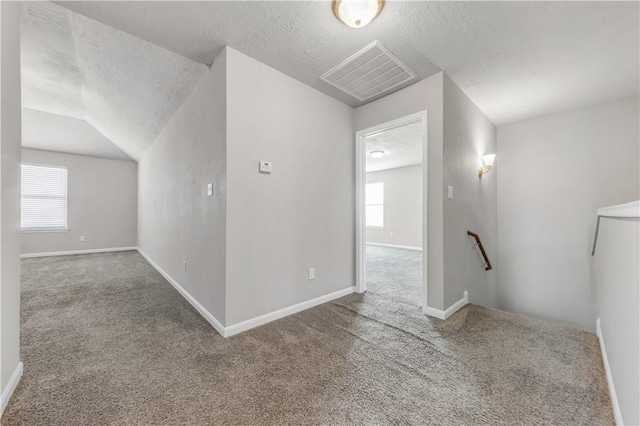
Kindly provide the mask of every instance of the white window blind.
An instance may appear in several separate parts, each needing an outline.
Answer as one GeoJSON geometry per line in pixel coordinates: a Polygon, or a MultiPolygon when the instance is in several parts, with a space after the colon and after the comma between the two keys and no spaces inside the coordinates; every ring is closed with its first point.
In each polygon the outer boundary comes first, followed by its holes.
{"type": "Polygon", "coordinates": [[[365,217],[366,226],[369,227],[380,228],[384,227],[384,184],[381,182],[375,183],[366,184],[365,193],[365,202],[366,206],[365,217]]]}
{"type": "Polygon", "coordinates": [[[62,167],[44,166],[23,164],[21,167],[22,173],[21,196],[21,230],[63,230],[67,228],[67,169],[62,167]]]}

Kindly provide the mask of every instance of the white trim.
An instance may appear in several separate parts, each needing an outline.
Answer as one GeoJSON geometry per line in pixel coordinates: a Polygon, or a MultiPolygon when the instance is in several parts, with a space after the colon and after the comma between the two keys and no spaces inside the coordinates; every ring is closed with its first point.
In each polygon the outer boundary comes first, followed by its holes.
{"type": "Polygon", "coordinates": [[[70,228],[66,227],[68,228],[21,228],[20,232],[21,234],[42,233],[62,233],[69,232],[70,228]]]}
{"type": "Polygon", "coordinates": [[[154,268],[206,319],[214,328],[218,333],[224,337],[229,337],[248,330],[313,307],[347,295],[356,291],[356,287],[354,286],[328,294],[265,314],[242,322],[225,327],[175,280],[138,247],[137,250],[147,261],[154,268]]]}
{"type": "Polygon", "coordinates": [[[399,245],[382,243],[366,242],[367,245],[379,246],[384,247],[396,248],[412,250],[419,251],[423,251],[422,247],[412,246],[399,245]]]}
{"type": "Polygon", "coordinates": [[[31,258],[42,257],[57,256],[76,255],[83,254],[102,253],[111,252],[128,251],[132,251],[137,250],[137,247],[125,247],[111,248],[95,249],[81,250],[67,251],[51,252],[35,253],[21,254],[19,258],[31,258]]]}
{"type": "Polygon", "coordinates": [[[598,337],[600,345],[605,371],[609,389],[612,405],[615,421],[616,425],[623,425],[623,421],[621,412],[616,393],[612,375],[606,352],[604,339],[601,328],[601,321],[599,317],[596,321],[596,333],[598,337]]]}
{"type": "Polygon", "coordinates": [[[640,217],[640,200],[624,204],[600,208],[596,211],[598,216],[611,217],[640,217]]]}
{"type": "MultiPolygon", "coordinates": [[[[365,213],[366,157],[366,145],[365,138],[392,129],[416,122],[422,122],[422,142],[422,165],[428,165],[428,114],[425,110],[356,132],[355,142],[356,146],[356,220],[356,291],[360,293],[366,291],[366,255],[365,251],[366,235],[365,213]]],[[[424,250],[427,250],[427,226],[428,220],[427,197],[423,196],[423,204],[422,233],[424,250]]],[[[423,305],[423,312],[427,306],[427,289],[428,265],[423,260],[423,281],[422,285],[423,305]]],[[[423,167],[423,193],[428,188],[427,181],[427,167],[423,167]]]]}
{"type": "Polygon", "coordinates": [[[601,217],[616,218],[640,218],[640,200],[633,202],[612,206],[600,208],[597,210],[592,249],[592,257],[595,253],[600,221],[601,217]]]}
{"type": "Polygon", "coordinates": [[[0,418],[6,407],[22,376],[23,372],[23,363],[19,362],[10,379],[2,393],[0,399],[0,418]]]}
{"type": "Polygon", "coordinates": [[[430,307],[426,307],[424,310],[424,314],[443,320],[445,320],[452,316],[453,314],[469,303],[468,295],[468,291],[465,290],[463,293],[463,298],[454,303],[454,304],[444,311],[430,307]]]}
{"type": "Polygon", "coordinates": [[[356,285],[348,288],[331,293],[275,311],[235,324],[226,327],[224,336],[227,337],[231,336],[265,324],[270,322],[299,312],[347,295],[356,292],[356,285]]]}
{"type": "Polygon", "coordinates": [[[226,337],[225,331],[225,327],[191,295],[175,280],[165,271],[158,265],[145,253],[138,247],[137,250],[147,261],[152,266],[188,301],[212,326],[218,333],[224,337],[226,337]]]}

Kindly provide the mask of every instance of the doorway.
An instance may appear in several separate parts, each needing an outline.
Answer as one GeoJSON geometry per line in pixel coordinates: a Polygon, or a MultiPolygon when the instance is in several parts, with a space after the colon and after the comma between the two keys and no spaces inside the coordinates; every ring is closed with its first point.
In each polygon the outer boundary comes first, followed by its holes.
{"type": "Polygon", "coordinates": [[[356,199],[357,217],[356,238],[357,272],[357,292],[362,293],[367,291],[407,303],[422,306],[423,311],[427,304],[427,208],[427,112],[424,111],[356,132],[356,199]]]}

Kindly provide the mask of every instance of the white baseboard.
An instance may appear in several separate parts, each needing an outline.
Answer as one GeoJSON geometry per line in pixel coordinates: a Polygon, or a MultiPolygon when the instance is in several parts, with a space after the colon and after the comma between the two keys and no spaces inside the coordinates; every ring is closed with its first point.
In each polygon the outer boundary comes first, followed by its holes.
{"type": "Polygon", "coordinates": [[[355,286],[335,292],[272,312],[232,325],[225,327],[192,296],[174,279],[139,248],[136,250],[146,259],[148,263],[158,271],[214,328],[218,333],[224,337],[229,337],[270,322],[301,311],[355,292],[356,288],[355,286]]]}
{"type": "Polygon", "coordinates": [[[356,292],[356,287],[353,286],[348,288],[341,290],[303,302],[244,321],[226,327],[225,337],[231,336],[248,330],[265,324],[270,322],[296,313],[313,307],[350,294],[356,292]]]}
{"type": "Polygon", "coordinates": [[[4,390],[1,395],[0,402],[0,418],[6,407],[22,376],[23,372],[23,363],[19,362],[4,390]]]}
{"type": "Polygon", "coordinates": [[[115,248],[92,249],[84,250],[64,251],[54,252],[32,253],[25,254],[21,254],[19,258],[29,258],[44,257],[57,256],[76,255],[83,254],[102,253],[111,252],[128,251],[132,251],[137,249],[137,247],[119,247],[115,248]]]}
{"type": "Polygon", "coordinates": [[[616,425],[623,425],[623,421],[621,412],[616,393],[612,375],[606,352],[604,339],[601,328],[601,321],[599,317],[596,321],[596,333],[599,339],[600,346],[609,389],[612,405],[616,425]]]}
{"type": "Polygon", "coordinates": [[[225,337],[225,328],[219,320],[218,320],[207,310],[192,296],[174,279],[158,265],[145,253],[138,247],[137,250],[147,261],[154,268],[179,292],[213,327],[219,334],[225,337]]]}
{"type": "Polygon", "coordinates": [[[394,248],[398,248],[411,250],[422,251],[422,247],[413,246],[399,245],[382,243],[366,242],[367,245],[377,246],[394,248]]]}
{"type": "Polygon", "coordinates": [[[423,312],[427,315],[444,320],[450,317],[461,308],[469,303],[468,295],[468,291],[463,291],[463,298],[454,303],[454,304],[445,310],[444,311],[429,307],[428,306],[423,309],[423,312]]]}

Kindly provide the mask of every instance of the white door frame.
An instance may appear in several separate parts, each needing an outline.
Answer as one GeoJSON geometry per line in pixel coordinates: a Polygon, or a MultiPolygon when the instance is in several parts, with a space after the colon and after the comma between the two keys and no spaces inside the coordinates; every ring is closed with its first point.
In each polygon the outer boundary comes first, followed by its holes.
{"type": "Polygon", "coordinates": [[[356,242],[356,292],[361,293],[366,292],[366,238],[365,205],[366,163],[366,147],[365,138],[392,129],[417,122],[422,122],[423,128],[422,142],[423,176],[423,209],[422,232],[423,259],[422,264],[422,277],[423,311],[427,304],[427,264],[426,260],[427,254],[427,180],[427,146],[428,142],[427,129],[427,110],[413,114],[356,132],[356,242]]]}

